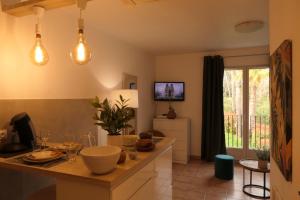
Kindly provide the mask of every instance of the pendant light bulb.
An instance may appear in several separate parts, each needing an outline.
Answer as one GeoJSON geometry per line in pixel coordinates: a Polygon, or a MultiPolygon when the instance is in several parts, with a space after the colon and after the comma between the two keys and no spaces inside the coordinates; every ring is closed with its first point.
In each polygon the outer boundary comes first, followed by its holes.
{"type": "Polygon", "coordinates": [[[78,33],[78,41],[76,45],[73,49],[71,53],[71,57],[73,61],[77,64],[83,65],[84,64],[88,63],[91,59],[91,52],[89,47],[87,43],[83,34],[83,30],[81,28],[78,33]]]}
{"type": "Polygon", "coordinates": [[[35,43],[33,47],[30,52],[30,57],[32,62],[37,65],[41,66],[47,64],[49,59],[48,53],[42,43],[40,31],[40,18],[43,16],[44,12],[45,9],[43,7],[35,6],[33,8],[33,12],[36,14],[37,18],[35,43]]]}
{"type": "Polygon", "coordinates": [[[78,39],[76,44],[70,54],[72,59],[74,63],[81,65],[88,63],[91,59],[92,56],[91,51],[88,45],[84,36],[84,21],[82,17],[82,11],[86,8],[87,4],[87,0],[77,0],[77,5],[80,11],[80,16],[78,22],[78,39]]]}
{"type": "Polygon", "coordinates": [[[47,52],[43,45],[41,40],[41,36],[38,34],[37,33],[36,38],[35,45],[33,47],[30,53],[30,57],[32,62],[37,65],[41,66],[47,64],[49,57],[47,52]]]}

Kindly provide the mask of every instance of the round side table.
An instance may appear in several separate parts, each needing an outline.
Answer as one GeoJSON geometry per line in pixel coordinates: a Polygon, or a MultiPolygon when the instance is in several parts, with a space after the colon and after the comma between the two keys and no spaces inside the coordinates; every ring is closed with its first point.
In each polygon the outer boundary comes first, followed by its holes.
{"type": "Polygon", "coordinates": [[[270,173],[270,167],[268,163],[268,169],[262,169],[258,168],[258,161],[256,160],[240,160],[239,162],[240,164],[243,168],[243,192],[247,195],[254,198],[261,199],[270,199],[270,189],[266,187],[266,174],[269,173],[270,173]],[[255,184],[252,183],[252,176],[253,172],[263,173],[263,185],[259,185],[255,184]],[[261,189],[263,193],[263,195],[257,195],[250,192],[246,191],[246,189],[261,189]],[[245,184],[245,170],[249,170],[250,174],[250,184],[245,184]]]}

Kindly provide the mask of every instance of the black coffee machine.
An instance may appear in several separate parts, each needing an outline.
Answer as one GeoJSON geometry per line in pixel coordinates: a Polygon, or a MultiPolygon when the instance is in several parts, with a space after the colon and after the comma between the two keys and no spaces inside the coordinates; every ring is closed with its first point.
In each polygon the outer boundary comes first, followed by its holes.
{"type": "Polygon", "coordinates": [[[8,129],[6,141],[4,145],[1,145],[0,152],[2,154],[6,154],[22,152],[31,150],[34,148],[36,141],[36,136],[33,124],[28,114],[26,113],[21,113],[16,115],[12,118],[10,122],[10,126],[8,129]]]}

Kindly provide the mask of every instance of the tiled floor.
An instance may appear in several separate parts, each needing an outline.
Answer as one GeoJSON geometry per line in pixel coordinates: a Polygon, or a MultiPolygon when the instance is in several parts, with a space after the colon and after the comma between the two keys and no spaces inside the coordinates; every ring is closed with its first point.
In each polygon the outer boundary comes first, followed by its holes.
{"type": "MultiPolygon", "coordinates": [[[[187,165],[173,164],[173,187],[168,187],[160,186],[160,190],[161,192],[158,199],[161,200],[169,199],[178,200],[248,200],[252,199],[247,196],[242,192],[243,176],[243,172],[242,168],[238,165],[235,166],[234,180],[228,181],[220,180],[214,177],[214,167],[213,163],[208,163],[197,160],[193,160],[187,165]],[[171,197],[167,194],[172,194],[171,197]]],[[[253,182],[261,185],[263,183],[262,174],[254,173],[253,176],[253,182]]],[[[249,175],[247,172],[246,181],[249,181],[249,175]]],[[[269,178],[267,175],[267,184],[269,187],[269,178]]]]}

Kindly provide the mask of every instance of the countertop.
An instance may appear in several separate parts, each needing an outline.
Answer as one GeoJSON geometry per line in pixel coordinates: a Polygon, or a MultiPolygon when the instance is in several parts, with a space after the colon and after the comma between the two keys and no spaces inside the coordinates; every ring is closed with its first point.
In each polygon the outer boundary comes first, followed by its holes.
{"type": "Polygon", "coordinates": [[[165,138],[157,143],[154,151],[150,152],[139,152],[137,160],[130,160],[127,155],[126,163],[118,165],[116,169],[112,172],[108,174],[104,175],[96,175],[91,173],[84,164],[82,158],[78,155],[75,162],[70,162],[66,161],[55,166],[47,168],[34,166],[9,161],[13,158],[4,159],[6,158],[0,158],[0,167],[5,168],[11,169],[24,172],[37,173],[37,174],[50,176],[56,178],[67,179],[77,181],[87,181],[93,184],[98,184],[104,187],[109,187],[112,189],[116,187],[156,158],[160,154],[166,150],[175,143],[175,139],[171,138],[165,138]]]}

